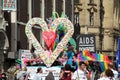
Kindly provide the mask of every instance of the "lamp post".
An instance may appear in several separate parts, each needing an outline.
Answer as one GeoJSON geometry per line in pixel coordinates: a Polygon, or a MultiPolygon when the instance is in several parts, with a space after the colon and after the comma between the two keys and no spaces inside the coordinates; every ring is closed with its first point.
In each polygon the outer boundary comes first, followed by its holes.
{"type": "Polygon", "coordinates": [[[1,63],[2,65],[0,67],[6,70],[7,68],[7,66],[5,66],[5,62],[8,54],[8,49],[0,49],[1,54],[2,53],[1,57],[2,55],[1,63]]]}
{"type": "Polygon", "coordinates": [[[102,51],[102,46],[103,36],[102,32],[103,34],[103,23],[104,13],[103,0],[100,0],[100,21],[99,34],[99,39],[100,43],[99,41],[100,49],[99,48],[100,52],[99,50],[100,54],[102,51]]]}

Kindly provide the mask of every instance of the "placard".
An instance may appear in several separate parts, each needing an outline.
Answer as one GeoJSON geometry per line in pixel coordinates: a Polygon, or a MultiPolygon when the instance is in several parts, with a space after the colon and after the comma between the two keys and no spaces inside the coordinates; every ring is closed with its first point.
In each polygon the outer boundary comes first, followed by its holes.
{"type": "MultiPolygon", "coordinates": [[[[54,67],[48,67],[50,68],[40,66],[38,66],[42,68],[43,73],[41,74],[42,78],[42,80],[45,80],[46,76],[50,73],[48,72],[52,72],[54,77],[54,80],[59,80],[59,79],[61,68],[60,66],[54,67]]],[[[27,67],[27,70],[29,74],[30,72],[30,77],[28,78],[33,80],[33,78],[36,73],[38,67],[27,67]]]]}
{"type": "Polygon", "coordinates": [[[89,50],[91,52],[96,52],[95,39],[95,35],[93,34],[79,34],[81,35],[77,36],[76,41],[77,39],[77,48],[78,52],[82,52],[84,50],[89,50]]]}
{"type": "Polygon", "coordinates": [[[2,0],[2,6],[3,10],[11,10],[16,11],[16,0],[2,0]]]}

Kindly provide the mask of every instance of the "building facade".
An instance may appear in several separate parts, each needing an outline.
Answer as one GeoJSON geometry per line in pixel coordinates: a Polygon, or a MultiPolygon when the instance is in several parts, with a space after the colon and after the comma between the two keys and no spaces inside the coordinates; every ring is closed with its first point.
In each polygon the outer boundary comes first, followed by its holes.
{"type": "Polygon", "coordinates": [[[107,55],[114,60],[115,58],[117,47],[118,46],[117,43],[118,38],[120,35],[120,30],[119,26],[120,20],[119,22],[120,14],[120,1],[118,0],[79,0],[79,4],[76,4],[76,8],[75,10],[79,12],[79,18],[80,30],[80,34],[95,34],[96,38],[96,51],[97,53],[102,52],[102,53],[107,55]]]}
{"type": "MultiPolygon", "coordinates": [[[[25,34],[25,26],[26,24],[29,20],[30,19],[34,17],[40,17],[44,19],[45,20],[50,17],[52,16],[52,12],[56,12],[60,15],[56,17],[62,16],[61,15],[63,11],[73,23],[75,26],[75,33],[73,37],[76,38],[76,35],[85,34],[94,34],[96,39],[96,53],[102,52],[103,53],[110,56],[113,60],[117,49],[117,40],[120,34],[120,20],[119,22],[120,14],[120,1],[118,0],[17,0],[17,10],[15,11],[3,11],[4,15],[3,16],[8,23],[8,24],[5,30],[6,32],[7,38],[8,36],[9,47],[7,50],[7,54],[2,56],[6,56],[6,60],[3,60],[4,63],[5,61],[5,65],[8,65],[7,67],[11,66],[12,64],[10,66],[8,61],[12,61],[14,64],[14,60],[18,58],[19,50],[22,49],[26,50],[30,50],[32,47],[27,38],[25,34]],[[13,21],[11,20],[14,18],[15,18],[13,21]],[[78,26],[75,25],[77,24],[78,26]]],[[[41,30],[37,28],[33,28],[33,32],[36,37],[41,44],[43,43],[43,41],[41,35],[41,30]]]]}

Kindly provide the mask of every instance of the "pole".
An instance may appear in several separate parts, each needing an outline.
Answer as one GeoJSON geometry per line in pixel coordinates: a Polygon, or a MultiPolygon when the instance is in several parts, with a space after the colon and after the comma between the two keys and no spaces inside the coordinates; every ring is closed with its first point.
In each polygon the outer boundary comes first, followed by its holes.
{"type": "MultiPolygon", "coordinates": [[[[42,7],[41,12],[42,13],[41,16],[44,21],[45,14],[44,16],[45,13],[45,9],[44,11],[45,8],[45,4],[44,6],[45,3],[44,0],[42,0],[42,2],[41,9],[42,7]]],[[[42,37],[42,31],[40,31],[40,39],[41,37],[40,41],[42,42],[42,46],[44,46],[44,41],[42,37]]]]}
{"type": "Polygon", "coordinates": [[[41,16],[44,20],[44,12],[45,14],[44,9],[45,7],[44,2],[45,4],[44,0],[42,0],[41,9],[41,16]]]}
{"type": "Polygon", "coordinates": [[[72,14],[71,19],[72,17],[72,22],[74,25],[74,0],[71,0],[72,8],[72,14]]]}
{"type": "Polygon", "coordinates": [[[100,21],[99,34],[99,38],[100,44],[99,42],[100,48],[100,53],[102,53],[102,43],[103,37],[102,33],[103,25],[103,18],[104,14],[103,7],[103,0],[100,0],[100,21]]]}
{"type": "Polygon", "coordinates": [[[11,42],[12,48],[11,46],[11,51],[16,53],[17,51],[17,15],[16,11],[12,11],[11,14],[11,42]]]}
{"type": "MultiPolygon", "coordinates": [[[[32,17],[32,0],[28,0],[28,9],[29,19],[33,18],[32,17]]],[[[28,40],[29,44],[29,48],[28,46],[29,50],[31,50],[32,46],[32,43],[29,41],[28,40]]]]}
{"type": "Polygon", "coordinates": [[[65,0],[63,0],[63,9],[64,15],[66,11],[65,8],[65,0]]]}
{"type": "Polygon", "coordinates": [[[55,6],[56,0],[53,0],[53,12],[57,11],[56,10],[56,4],[55,6]]]}

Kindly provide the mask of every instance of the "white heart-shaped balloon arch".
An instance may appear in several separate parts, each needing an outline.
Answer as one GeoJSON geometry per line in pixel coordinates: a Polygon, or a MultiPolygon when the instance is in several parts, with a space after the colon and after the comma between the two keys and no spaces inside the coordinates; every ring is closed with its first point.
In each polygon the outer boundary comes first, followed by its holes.
{"type": "Polygon", "coordinates": [[[54,62],[64,48],[70,39],[71,35],[72,36],[74,32],[74,27],[70,20],[69,20],[65,18],[56,18],[52,23],[50,26],[49,30],[46,23],[43,19],[39,18],[33,18],[31,19],[30,19],[26,25],[25,30],[25,32],[28,38],[31,42],[33,46],[37,51],[41,59],[43,60],[44,64],[46,64],[47,67],[50,67],[54,62]],[[55,49],[52,53],[50,57],[48,57],[48,56],[45,52],[45,51],[41,45],[35,37],[33,33],[32,32],[32,26],[33,28],[35,24],[36,26],[36,24],[40,26],[42,30],[42,32],[46,31],[50,32],[48,31],[52,31],[55,32],[57,28],[57,26],[58,28],[60,24],[64,24],[63,25],[67,30],[67,32],[60,42],[58,43],[55,49]]]}

